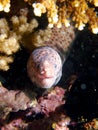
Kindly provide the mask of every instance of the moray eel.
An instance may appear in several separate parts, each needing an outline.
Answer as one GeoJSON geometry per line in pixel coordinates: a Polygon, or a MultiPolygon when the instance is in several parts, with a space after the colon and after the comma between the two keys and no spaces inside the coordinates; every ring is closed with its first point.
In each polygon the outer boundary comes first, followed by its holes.
{"type": "Polygon", "coordinates": [[[62,75],[62,60],[58,52],[52,48],[47,46],[43,47],[40,47],[36,49],[32,52],[27,64],[27,69],[28,75],[30,78],[32,82],[36,84],[36,86],[43,88],[50,88],[58,83],[62,75]]]}

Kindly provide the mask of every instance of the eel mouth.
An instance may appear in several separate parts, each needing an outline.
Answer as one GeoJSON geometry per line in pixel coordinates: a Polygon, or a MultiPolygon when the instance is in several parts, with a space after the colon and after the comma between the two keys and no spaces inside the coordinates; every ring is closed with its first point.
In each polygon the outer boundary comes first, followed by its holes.
{"type": "Polygon", "coordinates": [[[46,74],[40,75],[42,74],[37,74],[37,78],[38,82],[37,83],[39,87],[44,88],[51,88],[55,82],[55,77],[51,75],[52,76],[48,75],[44,75],[46,74]]]}
{"type": "Polygon", "coordinates": [[[50,76],[43,74],[38,74],[37,78],[38,76],[38,78],[43,80],[44,79],[51,79],[55,76],[50,75],[52,76],[50,76]]]}

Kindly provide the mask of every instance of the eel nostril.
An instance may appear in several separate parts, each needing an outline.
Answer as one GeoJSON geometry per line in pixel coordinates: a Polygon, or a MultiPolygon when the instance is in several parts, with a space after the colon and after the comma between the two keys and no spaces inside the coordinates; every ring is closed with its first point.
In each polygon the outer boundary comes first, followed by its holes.
{"type": "Polygon", "coordinates": [[[40,72],[41,75],[45,74],[45,71],[44,70],[40,72]]]}

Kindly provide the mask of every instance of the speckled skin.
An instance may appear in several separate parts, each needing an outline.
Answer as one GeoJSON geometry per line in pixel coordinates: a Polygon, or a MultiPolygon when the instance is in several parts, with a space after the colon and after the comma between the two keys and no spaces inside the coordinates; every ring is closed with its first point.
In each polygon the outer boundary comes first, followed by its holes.
{"type": "Polygon", "coordinates": [[[28,75],[33,83],[35,83],[38,87],[45,88],[50,88],[55,85],[57,84],[60,79],[62,75],[62,61],[60,56],[55,50],[50,47],[46,46],[47,47],[41,47],[34,50],[31,55],[28,61],[27,65],[27,69],[28,75]]]}

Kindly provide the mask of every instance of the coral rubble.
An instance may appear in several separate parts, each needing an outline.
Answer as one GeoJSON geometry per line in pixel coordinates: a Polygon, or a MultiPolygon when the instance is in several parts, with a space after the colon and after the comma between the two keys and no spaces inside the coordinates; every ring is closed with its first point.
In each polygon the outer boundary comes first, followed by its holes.
{"type": "MultiPolygon", "coordinates": [[[[50,127],[52,127],[52,122],[55,121],[56,123],[57,119],[57,114],[58,112],[58,121],[59,119],[60,121],[59,116],[62,116],[63,113],[61,107],[62,109],[62,106],[65,102],[64,96],[65,92],[65,90],[57,86],[52,90],[46,94],[40,97],[35,101],[33,96],[35,95],[33,93],[32,96],[28,96],[29,92],[29,90],[26,90],[26,92],[18,91],[14,90],[10,90],[10,91],[6,89],[6,88],[1,85],[0,88],[0,124],[2,124],[2,127],[0,127],[3,130],[4,130],[7,128],[11,130],[13,129],[11,128],[17,128],[17,130],[21,129],[19,128],[25,129],[31,127],[29,128],[34,128],[36,123],[35,124],[36,120],[31,122],[26,123],[26,118],[32,117],[34,116],[35,118],[38,114],[42,113],[41,114],[46,117],[42,119],[43,124],[42,129],[44,128],[44,124],[45,126],[45,128],[50,127]],[[11,117],[13,118],[11,119],[10,120],[10,115],[12,111],[15,115],[11,117]],[[49,119],[51,123],[47,124],[49,119]],[[6,122],[8,119],[8,123],[6,122]],[[21,110],[20,112],[18,111],[21,110]],[[55,112],[56,110],[57,112],[55,112]],[[46,123],[47,125],[45,125],[46,123]]],[[[40,126],[41,120],[39,121],[37,121],[40,126]]],[[[66,114],[64,114],[64,118],[66,118],[66,114]]],[[[67,122],[67,119],[66,120],[67,122]]],[[[69,120],[68,121],[69,123],[69,120]]]]}

